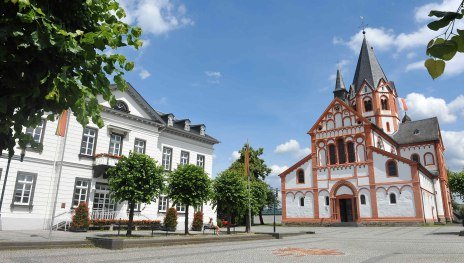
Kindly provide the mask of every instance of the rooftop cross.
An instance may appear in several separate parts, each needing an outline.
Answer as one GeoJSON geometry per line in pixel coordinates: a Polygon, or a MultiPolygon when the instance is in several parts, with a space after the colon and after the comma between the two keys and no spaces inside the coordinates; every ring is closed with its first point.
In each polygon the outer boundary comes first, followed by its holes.
{"type": "Polygon", "coordinates": [[[368,24],[365,24],[364,21],[364,17],[362,16],[360,16],[361,22],[360,26],[358,28],[362,29],[362,32],[364,36],[366,32],[365,31],[366,27],[367,29],[368,24]]]}

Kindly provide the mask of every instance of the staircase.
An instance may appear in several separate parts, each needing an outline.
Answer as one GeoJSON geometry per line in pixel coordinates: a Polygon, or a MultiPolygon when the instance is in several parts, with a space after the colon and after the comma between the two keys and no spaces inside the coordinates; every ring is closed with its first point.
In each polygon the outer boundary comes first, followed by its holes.
{"type": "Polygon", "coordinates": [[[68,231],[71,223],[69,222],[71,221],[61,221],[59,222],[52,227],[52,230],[63,231],[68,231]]]}

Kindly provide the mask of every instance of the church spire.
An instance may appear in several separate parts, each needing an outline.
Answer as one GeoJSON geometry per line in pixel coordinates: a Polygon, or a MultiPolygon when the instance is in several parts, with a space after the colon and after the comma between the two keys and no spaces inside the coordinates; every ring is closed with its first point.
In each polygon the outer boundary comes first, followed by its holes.
{"type": "Polygon", "coordinates": [[[356,93],[361,87],[361,85],[364,80],[370,85],[375,88],[380,80],[381,79],[388,81],[375,55],[372,47],[367,42],[365,34],[363,34],[363,40],[353,81],[356,93]]]}
{"type": "Polygon", "coordinates": [[[334,98],[338,98],[342,100],[346,101],[348,92],[347,92],[340,69],[337,69],[336,79],[335,88],[333,92],[334,94],[334,98]]]}
{"type": "Polygon", "coordinates": [[[342,75],[340,70],[338,67],[337,71],[336,78],[335,90],[333,91],[342,90],[346,90],[342,75]]]}

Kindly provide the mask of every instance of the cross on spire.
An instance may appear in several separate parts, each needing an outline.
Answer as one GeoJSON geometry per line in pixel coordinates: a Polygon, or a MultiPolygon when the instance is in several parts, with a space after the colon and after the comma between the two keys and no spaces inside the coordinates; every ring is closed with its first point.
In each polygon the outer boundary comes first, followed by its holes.
{"type": "Polygon", "coordinates": [[[358,28],[362,29],[362,32],[364,36],[366,32],[365,31],[366,27],[367,29],[368,24],[365,24],[364,21],[364,17],[362,16],[360,16],[361,22],[360,26],[358,28]]]}

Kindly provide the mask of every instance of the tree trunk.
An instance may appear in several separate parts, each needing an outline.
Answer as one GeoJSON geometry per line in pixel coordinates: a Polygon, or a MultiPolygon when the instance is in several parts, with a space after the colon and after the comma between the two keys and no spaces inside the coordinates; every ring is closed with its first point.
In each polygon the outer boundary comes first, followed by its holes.
{"type": "Polygon", "coordinates": [[[264,225],[264,222],[262,213],[263,209],[260,209],[259,212],[259,216],[260,224],[263,225],[264,225]]]}
{"type": "Polygon", "coordinates": [[[228,217],[227,232],[227,234],[231,234],[230,227],[230,226],[232,222],[231,223],[231,218],[232,218],[230,214],[228,217]]]}
{"type": "Polygon", "coordinates": [[[185,213],[185,235],[188,235],[189,234],[189,230],[188,225],[189,227],[188,220],[189,210],[189,206],[187,205],[186,204],[185,213]]]}
{"type": "Polygon", "coordinates": [[[246,233],[250,233],[251,227],[251,222],[249,222],[249,219],[248,212],[245,216],[245,224],[246,226],[245,231],[246,233]]]}
{"type": "Polygon", "coordinates": [[[133,217],[134,215],[135,202],[131,201],[129,203],[130,210],[129,213],[129,218],[127,231],[126,236],[131,236],[132,234],[133,217]]]}

